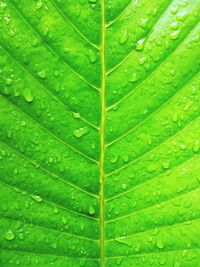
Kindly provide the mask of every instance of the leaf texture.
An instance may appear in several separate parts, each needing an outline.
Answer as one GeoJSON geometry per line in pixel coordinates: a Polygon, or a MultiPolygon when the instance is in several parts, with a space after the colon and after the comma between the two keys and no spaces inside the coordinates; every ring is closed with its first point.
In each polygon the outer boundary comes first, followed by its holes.
{"type": "Polygon", "coordinates": [[[1,0],[0,53],[0,246],[0,266],[76,267],[80,266],[91,267],[160,267],[200,267],[200,116],[200,2],[196,0],[66,0],[1,0]]]}

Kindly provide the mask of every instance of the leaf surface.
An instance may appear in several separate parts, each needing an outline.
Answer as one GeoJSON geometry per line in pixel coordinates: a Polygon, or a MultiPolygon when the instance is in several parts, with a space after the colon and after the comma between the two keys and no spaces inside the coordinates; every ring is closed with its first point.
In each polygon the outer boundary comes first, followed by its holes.
{"type": "Polygon", "coordinates": [[[90,267],[128,267],[132,266],[147,267],[200,267],[200,187],[200,51],[200,2],[195,0],[157,0],[153,1],[141,0],[90,0],[86,1],[62,0],[1,0],[0,53],[0,219],[0,266],[5,267],[17,266],[60,267],[68,266],[73,267],[83,266],[90,267]]]}

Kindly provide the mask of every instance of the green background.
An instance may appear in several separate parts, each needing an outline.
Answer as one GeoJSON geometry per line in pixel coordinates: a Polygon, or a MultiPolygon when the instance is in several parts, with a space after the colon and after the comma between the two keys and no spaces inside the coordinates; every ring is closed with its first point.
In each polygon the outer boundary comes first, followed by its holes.
{"type": "Polygon", "coordinates": [[[0,0],[0,190],[0,266],[76,267],[80,266],[91,267],[200,267],[200,108],[200,1],[196,0],[44,0],[0,0]]]}

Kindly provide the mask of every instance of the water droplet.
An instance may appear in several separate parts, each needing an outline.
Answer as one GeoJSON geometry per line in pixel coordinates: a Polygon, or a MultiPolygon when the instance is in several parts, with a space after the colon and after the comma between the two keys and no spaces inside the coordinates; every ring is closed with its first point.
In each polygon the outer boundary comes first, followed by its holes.
{"type": "Polygon", "coordinates": [[[159,259],[160,266],[161,265],[166,265],[164,264],[168,261],[167,260],[166,256],[161,256],[159,259]]]}
{"type": "Polygon", "coordinates": [[[38,11],[41,7],[42,9],[42,2],[40,1],[36,3],[36,8],[38,11]]]}
{"type": "Polygon", "coordinates": [[[177,30],[171,33],[170,34],[170,39],[174,40],[177,39],[180,32],[181,31],[177,30]]]}
{"type": "Polygon", "coordinates": [[[141,57],[143,58],[140,58],[138,62],[139,62],[139,65],[143,65],[145,63],[146,59],[146,57],[141,57]]]}
{"type": "Polygon", "coordinates": [[[193,150],[195,153],[199,151],[200,149],[200,144],[199,140],[195,140],[193,147],[193,150]]]}
{"type": "Polygon", "coordinates": [[[173,21],[170,25],[170,28],[173,30],[177,30],[178,26],[178,22],[177,21],[173,21]]]}
{"type": "Polygon", "coordinates": [[[62,223],[65,224],[67,223],[66,217],[65,219],[63,216],[62,221],[62,223]]]}
{"type": "Polygon", "coordinates": [[[94,215],[95,213],[95,209],[91,206],[90,206],[88,211],[90,215],[94,215]]]}
{"type": "Polygon", "coordinates": [[[171,9],[171,13],[174,14],[176,14],[178,10],[178,8],[175,4],[171,9]]]}
{"type": "Polygon", "coordinates": [[[37,73],[39,77],[43,79],[47,77],[47,75],[46,70],[42,70],[37,73]]]}
{"type": "Polygon", "coordinates": [[[158,240],[157,238],[156,245],[159,249],[163,249],[164,248],[164,244],[161,238],[159,238],[158,240]]]}
{"type": "Polygon", "coordinates": [[[155,171],[158,167],[159,166],[155,163],[150,163],[147,167],[147,171],[150,172],[150,173],[155,171]]]}
{"type": "Polygon", "coordinates": [[[40,196],[36,195],[32,195],[32,200],[33,198],[36,202],[41,203],[42,202],[42,198],[40,196]]]}
{"type": "Polygon", "coordinates": [[[179,146],[181,150],[185,150],[186,149],[186,145],[184,144],[180,144],[179,146]]]}
{"type": "Polygon", "coordinates": [[[73,113],[73,117],[77,119],[80,118],[80,113],[73,113]]]}
{"type": "Polygon", "coordinates": [[[5,233],[4,238],[9,241],[13,240],[15,237],[15,233],[10,229],[5,233]]]}
{"type": "Polygon", "coordinates": [[[23,96],[26,101],[30,103],[31,102],[32,102],[34,98],[32,92],[28,90],[24,90],[23,92],[23,96]]]}
{"type": "Polygon", "coordinates": [[[96,147],[95,143],[91,143],[91,148],[94,150],[96,147]]]}
{"type": "Polygon", "coordinates": [[[135,50],[136,49],[138,51],[142,51],[144,48],[144,39],[141,39],[137,42],[135,50]]]}
{"type": "Polygon", "coordinates": [[[146,18],[142,18],[140,21],[139,26],[144,29],[146,29],[148,25],[148,19],[146,18]]]}
{"type": "Polygon", "coordinates": [[[97,60],[97,55],[96,51],[92,50],[89,50],[88,57],[91,63],[94,64],[97,60]]]}
{"type": "Polygon", "coordinates": [[[127,29],[124,29],[122,32],[122,33],[119,39],[119,42],[122,46],[125,42],[126,44],[126,42],[128,39],[128,33],[127,29]]]}
{"type": "Polygon", "coordinates": [[[56,249],[57,245],[54,241],[51,245],[52,248],[55,249],[56,249]]]}
{"type": "Polygon", "coordinates": [[[119,156],[115,154],[111,156],[110,162],[112,163],[116,163],[118,161],[119,157],[119,156]]]}
{"type": "Polygon", "coordinates": [[[123,160],[126,164],[129,160],[129,157],[126,153],[123,157],[123,160]]]}
{"type": "Polygon", "coordinates": [[[172,119],[171,117],[172,121],[173,122],[177,122],[178,120],[178,114],[175,112],[172,113],[172,119]]]}
{"type": "Polygon", "coordinates": [[[59,213],[59,209],[56,207],[55,206],[53,210],[54,214],[58,214],[59,213]]]}
{"type": "Polygon", "coordinates": [[[139,79],[137,73],[133,73],[130,78],[129,81],[129,82],[133,83],[137,81],[139,79]]]}
{"type": "Polygon", "coordinates": [[[162,167],[165,169],[169,169],[170,165],[170,162],[169,161],[166,161],[162,162],[162,167]]]}
{"type": "Polygon", "coordinates": [[[19,237],[20,240],[24,240],[24,234],[23,233],[19,233],[18,237],[19,237]]]}
{"type": "Polygon", "coordinates": [[[122,184],[121,188],[122,186],[122,189],[126,189],[127,187],[127,185],[126,184],[122,184]]]}
{"type": "Polygon", "coordinates": [[[82,127],[78,129],[73,131],[74,136],[78,138],[82,137],[82,136],[87,134],[89,130],[88,129],[87,127],[82,127]]]}
{"type": "Polygon", "coordinates": [[[8,33],[10,37],[11,37],[15,36],[16,32],[16,29],[13,28],[12,27],[8,33]]]}
{"type": "Polygon", "coordinates": [[[8,130],[7,133],[8,138],[11,138],[12,137],[12,133],[11,130],[8,130]]]}
{"type": "Polygon", "coordinates": [[[12,84],[12,79],[11,78],[7,78],[5,81],[5,84],[9,86],[10,85],[12,84]]]}

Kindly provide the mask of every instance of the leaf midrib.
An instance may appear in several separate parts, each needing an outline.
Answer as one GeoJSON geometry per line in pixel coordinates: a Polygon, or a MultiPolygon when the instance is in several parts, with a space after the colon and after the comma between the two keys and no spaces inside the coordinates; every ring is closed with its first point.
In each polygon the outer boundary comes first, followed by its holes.
{"type": "Polygon", "coordinates": [[[100,135],[100,186],[100,190],[99,194],[100,202],[100,257],[101,267],[105,267],[105,250],[104,246],[105,242],[105,232],[104,228],[105,224],[104,219],[104,172],[105,150],[105,114],[106,110],[105,105],[105,81],[106,77],[105,58],[105,33],[106,29],[105,16],[105,0],[101,0],[101,48],[100,52],[101,56],[101,105],[101,114],[100,135]]]}

